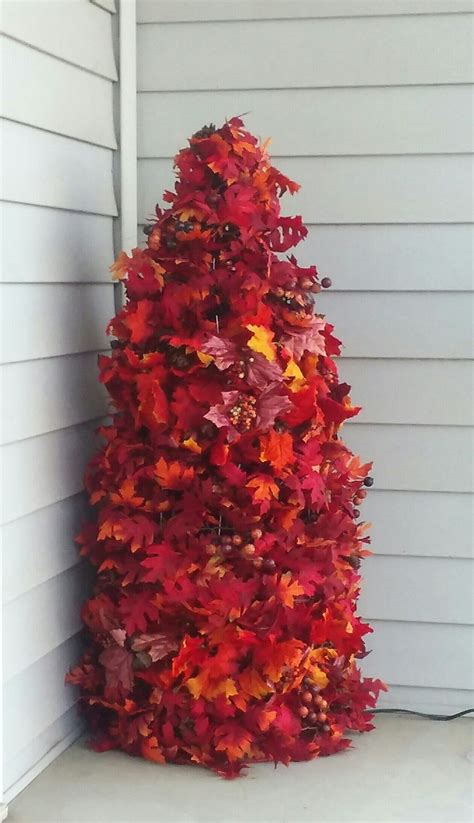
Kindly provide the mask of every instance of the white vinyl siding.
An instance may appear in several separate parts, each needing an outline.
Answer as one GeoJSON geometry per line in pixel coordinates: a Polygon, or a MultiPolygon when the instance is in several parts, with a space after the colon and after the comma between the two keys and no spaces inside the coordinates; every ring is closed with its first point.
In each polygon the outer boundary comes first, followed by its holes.
{"type": "Polygon", "coordinates": [[[114,295],[108,269],[114,255],[113,232],[117,211],[113,181],[113,156],[117,146],[113,117],[113,85],[117,78],[112,45],[112,2],[81,0],[38,2],[8,0],[2,5],[2,51],[4,90],[2,110],[3,170],[1,214],[2,226],[2,374],[5,422],[2,433],[3,495],[3,644],[4,788],[7,801],[81,731],[74,688],[64,686],[64,673],[79,657],[80,608],[89,588],[89,576],[73,540],[88,514],[83,489],[83,469],[97,442],[93,432],[107,413],[106,394],[97,379],[97,354],[108,346],[104,328],[114,313],[114,295]]]}
{"type": "Polygon", "coordinates": [[[297,196],[283,199],[285,213],[301,213],[310,231],[295,252],[302,264],[316,263],[322,276],[331,276],[334,288],[318,296],[316,306],[329,317],[344,345],[339,366],[341,377],[352,385],[353,402],[364,406],[362,414],[346,426],[343,437],[362,457],[375,460],[375,482],[361,510],[371,526],[375,556],[363,563],[360,611],[375,627],[366,644],[374,651],[362,662],[366,673],[384,678],[392,688],[379,705],[414,707],[434,711],[454,711],[472,705],[472,471],[472,270],[473,254],[472,211],[472,3],[455,0],[280,0],[270,3],[138,0],[138,220],[141,225],[150,217],[165,188],[173,186],[172,157],[198,127],[246,112],[245,123],[263,139],[271,137],[270,151],[276,165],[303,185],[297,196]]]}

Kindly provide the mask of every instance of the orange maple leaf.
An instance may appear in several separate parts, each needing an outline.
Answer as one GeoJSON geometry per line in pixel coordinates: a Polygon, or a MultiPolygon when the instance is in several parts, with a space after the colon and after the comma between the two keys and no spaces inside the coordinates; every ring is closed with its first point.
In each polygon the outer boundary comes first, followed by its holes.
{"type": "Polygon", "coordinates": [[[142,740],[141,745],[142,756],[156,763],[165,763],[165,758],[163,753],[158,744],[157,738],[155,736],[151,736],[142,740]]]}
{"type": "Polygon", "coordinates": [[[230,721],[217,730],[215,736],[217,740],[215,747],[216,751],[225,751],[230,761],[234,761],[239,760],[250,754],[253,741],[253,735],[239,723],[230,721]]]}
{"type": "Polygon", "coordinates": [[[250,696],[259,699],[264,697],[269,694],[272,690],[264,680],[256,669],[249,667],[244,670],[239,676],[239,684],[245,693],[250,696]]]}
{"type": "Polygon", "coordinates": [[[110,500],[117,504],[127,504],[133,507],[139,507],[144,503],[144,498],[135,495],[135,483],[131,478],[127,478],[123,482],[117,492],[112,492],[110,495],[110,500]]]}
{"type": "Polygon", "coordinates": [[[197,676],[186,681],[186,686],[194,698],[197,699],[202,696],[208,700],[213,700],[219,696],[224,695],[228,698],[238,693],[236,687],[234,680],[231,678],[226,678],[217,680],[212,677],[212,672],[208,670],[204,670],[197,676]]]}
{"type": "Polygon", "coordinates": [[[269,500],[273,498],[278,498],[279,493],[279,489],[277,485],[269,475],[260,474],[248,481],[246,485],[247,488],[254,489],[253,494],[253,499],[255,502],[269,500]]]}
{"type": "Polygon", "coordinates": [[[293,438],[289,432],[279,433],[271,429],[268,434],[264,435],[260,438],[262,449],[260,456],[260,462],[268,462],[277,470],[281,469],[295,461],[295,457],[293,451],[293,438]]]}
{"type": "Polygon", "coordinates": [[[277,712],[274,710],[269,710],[265,708],[260,708],[262,709],[257,709],[254,716],[259,727],[262,731],[267,731],[270,727],[277,715],[277,712]]]}
{"type": "Polygon", "coordinates": [[[264,673],[276,683],[280,680],[284,668],[289,667],[295,667],[299,665],[304,651],[304,644],[300,641],[296,639],[287,640],[282,642],[271,636],[266,643],[256,648],[254,656],[254,661],[264,673]]]}
{"type": "Polygon", "coordinates": [[[305,591],[298,581],[293,581],[291,572],[287,572],[281,576],[277,589],[281,602],[286,606],[290,608],[294,608],[294,602],[295,598],[305,593],[305,591]]]}
{"type": "Polygon", "coordinates": [[[108,268],[112,273],[112,280],[120,280],[124,278],[127,274],[129,263],[130,265],[131,260],[125,252],[126,251],[121,251],[113,264],[108,268]]]}
{"type": "Polygon", "coordinates": [[[183,467],[178,461],[173,461],[168,464],[162,456],[158,461],[155,465],[155,474],[159,483],[163,488],[174,489],[178,487],[181,481],[190,481],[194,476],[194,467],[183,467]]]}
{"type": "Polygon", "coordinates": [[[121,527],[120,522],[114,519],[110,518],[111,519],[106,519],[102,522],[98,531],[97,539],[100,541],[110,538],[121,539],[123,533],[121,527]]]}

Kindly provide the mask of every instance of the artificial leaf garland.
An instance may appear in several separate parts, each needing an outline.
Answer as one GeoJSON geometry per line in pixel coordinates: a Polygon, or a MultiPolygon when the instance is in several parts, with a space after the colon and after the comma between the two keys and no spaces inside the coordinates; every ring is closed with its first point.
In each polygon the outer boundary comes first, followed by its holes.
{"type": "Polygon", "coordinates": [[[270,164],[265,148],[234,117],[219,129],[211,125],[196,132],[176,158],[177,183],[147,228],[147,248],[120,255],[112,267],[113,277],[124,282],[128,301],[108,326],[114,338],[111,354],[99,358],[100,375],[116,407],[111,424],[100,429],[105,444],[87,468],[86,486],[97,515],[79,536],[81,551],[97,569],[95,592],[81,612],[90,641],[81,661],[66,678],[78,686],[97,750],[121,749],[157,762],[198,763],[230,778],[251,761],[289,762],[330,754],[349,746],[346,730],[367,731],[382,682],[361,677],[356,660],[366,655],[363,636],[372,630],[355,615],[360,577],[357,570],[370,542],[357,507],[365,497],[371,463],[362,464],[339,438],[341,424],[360,410],[350,404],[349,385],[339,382],[335,360],[341,345],[314,303],[321,286],[316,267],[301,268],[293,256],[279,257],[308,233],[300,218],[280,215],[280,195],[300,188],[270,164]]]}

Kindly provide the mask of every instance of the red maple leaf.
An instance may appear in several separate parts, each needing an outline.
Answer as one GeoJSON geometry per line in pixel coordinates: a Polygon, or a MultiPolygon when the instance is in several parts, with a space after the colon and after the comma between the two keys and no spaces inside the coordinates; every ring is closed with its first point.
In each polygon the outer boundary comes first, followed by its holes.
{"type": "Polygon", "coordinates": [[[153,602],[154,593],[152,589],[147,588],[133,593],[131,592],[124,595],[118,606],[118,611],[121,617],[121,621],[125,628],[129,636],[137,632],[145,632],[151,622],[155,622],[159,615],[159,611],[157,607],[153,602]]]}
{"type": "Polygon", "coordinates": [[[104,649],[99,657],[100,663],[104,666],[106,679],[106,685],[108,689],[114,690],[119,689],[126,693],[130,692],[133,686],[132,657],[129,651],[124,648],[118,646],[115,646],[104,649]]]}

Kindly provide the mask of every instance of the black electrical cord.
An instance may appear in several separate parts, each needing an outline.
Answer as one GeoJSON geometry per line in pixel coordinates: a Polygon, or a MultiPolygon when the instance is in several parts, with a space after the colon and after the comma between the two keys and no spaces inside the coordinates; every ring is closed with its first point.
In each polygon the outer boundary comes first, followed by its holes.
{"type": "Polygon", "coordinates": [[[370,711],[371,714],[390,713],[401,713],[413,715],[437,721],[449,721],[469,714],[474,713],[474,708],[466,709],[450,715],[434,714],[426,713],[400,708],[389,708],[387,709],[374,709],[370,711]]]}

